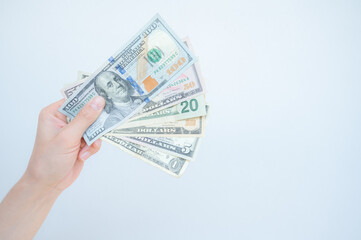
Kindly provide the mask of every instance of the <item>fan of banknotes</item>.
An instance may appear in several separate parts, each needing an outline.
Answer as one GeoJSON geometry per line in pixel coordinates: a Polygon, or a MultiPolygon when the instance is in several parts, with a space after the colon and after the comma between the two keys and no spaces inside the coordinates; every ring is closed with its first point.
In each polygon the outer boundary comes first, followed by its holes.
{"type": "Polygon", "coordinates": [[[194,56],[189,39],[180,40],[158,14],[121,49],[109,58],[107,62],[92,74],[80,71],[76,82],[66,85],[61,91],[67,100],[59,110],[67,116],[69,121],[73,119],[85,104],[98,94],[106,99],[106,104],[102,113],[92,126],[91,125],[84,135],[85,141],[90,144],[99,138],[148,163],[174,176],[178,177],[182,175],[190,162],[194,160],[200,140],[204,133],[205,118],[209,107],[206,103],[204,82],[201,76],[198,64],[194,56]]]}

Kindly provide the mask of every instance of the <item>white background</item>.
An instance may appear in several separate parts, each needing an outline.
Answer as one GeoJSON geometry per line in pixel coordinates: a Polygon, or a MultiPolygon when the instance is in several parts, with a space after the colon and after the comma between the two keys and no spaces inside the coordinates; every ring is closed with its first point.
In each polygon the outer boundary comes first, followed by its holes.
{"type": "Polygon", "coordinates": [[[361,239],[361,233],[361,147],[360,110],[361,70],[361,1],[156,1],[0,1],[0,39],[1,123],[0,198],[3,198],[24,172],[32,150],[39,111],[47,105],[61,98],[59,90],[64,84],[75,81],[78,70],[93,71],[126,42],[158,11],[180,37],[189,36],[196,51],[208,89],[207,100],[212,106],[204,138],[197,157],[180,179],[176,179],[106,143],[98,154],[87,161],[80,178],[60,196],[35,239],[270,239],[361,239]]]}

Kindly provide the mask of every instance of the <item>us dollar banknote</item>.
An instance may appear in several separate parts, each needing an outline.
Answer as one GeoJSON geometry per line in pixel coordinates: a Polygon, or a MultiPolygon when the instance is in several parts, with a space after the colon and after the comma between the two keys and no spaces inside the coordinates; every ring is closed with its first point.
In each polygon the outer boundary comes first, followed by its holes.
{"type": "Polygon", "coordinates": [[[143,27],[127,44],[108,59],[108,61],[89,77],[79,89],[71,95],[59,109],[60,112],[64,114],[72,120],[89,101],[96,96],[99,95],[105,98],[106,102],[105,108],[98,118],[86,131],[84,135],[85,142],[89,145],[97,139],[124,122],[140,110],[195,62],[195,57],[179,38],[174,33],[158,14],[152,20],[143,27]]]}
{"type": "MultiPolygon", "coordinates": [[[[187,99],[203,94],[207,91],[205,89],[204,78],[202,77],[198,61],[189,68],[179,77],[159,94],[143,107],[133,118],[137,118],[143,115],[155,112],[168,107],[172,106],[181,102],[187,99]]],[[[187,38],[183,42],[192,50],[190,40],[187,38]]]]}
{"type": "MultiPolygon", "coordinates": [[[[132,116],[132,120],[148,115],[155,112],[183,102],[184,101],[196,97],[205,93],[204,81],[201,75],[199,68],[199,63],[197,62],[185,71],[185,72],[166,88],[162,91],[154,98],[142,108],[139,112],[132,116]]],[[[78,81],[72,85],[69,89],[63,88],[62,94],[68,97],[80,87],[82,82],[84,82],[86,78],[90,76],[90,73],[79,71],[78,76],[78,81]]],[[[183,40],[186,45],[192,50],[190,40],[187,38],[183,40]]]]}
{"type": "Polygon", "coordinates": [[[128,121],[120,126],[120,128],[126,128],[139,126],[150,125],[157,123],[168,122],[172,122],[185,119],[198,117],[206,115],[206,104],[204,95],[200,95],[193,98],[189,98],[175,105],[155,112],[147,115],[143,115],[139,118],[132,118],[128,121]]]}
{"type": "Polygon", "coordinates": [[[108,133],[109,135],[120,136],[146,136],[161,137],[165,136],[170,137],[199,137],[203,136],[204,130],[204,117],[198,117],[196,118],[186,119],[173,122],[162,123],[150,125],[144,125],[135,127],[125,128],[120,127],[113,130],[108,133]]]}
{"type": "Polygon", "coordinates": [[[145,146],[153,148],[158,151],[159,151],[183,158],[187,160],[194,160],[196,152],[199,146],[200,138],[196,137],[189,138],[189,137],[186,138],[178,137],[125,137],[122,139],[132,142],[145,146]]]}
{"type": "Polygon", "coordinates": [[[138,144],[130,142],[118,137],[105,135],[101,138],[105,141],[136,157],[164,171],[167,173],[176,177],[180,177],[183,173],[188,165],[188,161],[182,158],[177,157],[161,152],[159,152],[145,146],[142,146],[138,144]]]}
{"type": "MultiPolygon", "coordinates": [[[[188,146],[185,146],[186,150],[187,154],[184,154],[184,159],[180,154],[176,155],[181,158],[175,158],[176,154],[169,154],[158,153],[156,149],[152,149],[146,146],[141,147],[136,141],[133,141],[134,144],[129,143],[128,139],[124,138],[118,138],[111,135],[105,134],[101,139],[123,150],[128,148],[127,152],[139,158],[152,165],[157,167],[171,175],[179,177],[184,171],[188,164],[188,162],[183,159],[192,160],[187,156],[192,153],[188,153],[188,146]],[[132,147],[136,147],[148,153],[143,156],[136,153],[140,151],[133,152],[136,150],[132,147]],[[168,158],[176,159],[169,164],[168,158]],[[182,168],[179,172],[178,167],[182,168]],[[149,153],[152,153],[151,157],[149,153]]],[[[84,78],[88,77],[88,74],[80,71],[78,73],[78,81],[71,84],[66,85],[61,91],[66,98],[72,94],[74,87],[78,87],[84,82],[84,78]]],[[[194,152],[193,148],[189,146],[194,152]]]]}
{"type": "Polygon", "coordinates": [[[70,97],[73,93],[77,91],[90,75],[89,73],[81,72],[83,71],[78,71],[78,74],[77,81],[73,82],[74,83],[67,84],[61,89],[61,93],[66,99],[70,97]]]}
{"type": "MultiPolygon", "coordinates": [[[[124,128],[164,122],[170,122],[184,119],[197,117],[201,116],[205,116],[207,112],[206,109],[205,96],[203,95],[199,95],[191,98],[188,98],[173,106],[154,112],[150,114],[142,114],[140,117],[136,118],[134,116],[120,126],[124,128]]],[[[79,80],[71,84],[66,85],[61,91],[62,95],[66,98],[70,97],[76,90],[76,88],[79,88],[88,76],[88,74],[83,72],[79,71],[78,76],[78,80],[81,76],[80,80],[79,80]]]]}

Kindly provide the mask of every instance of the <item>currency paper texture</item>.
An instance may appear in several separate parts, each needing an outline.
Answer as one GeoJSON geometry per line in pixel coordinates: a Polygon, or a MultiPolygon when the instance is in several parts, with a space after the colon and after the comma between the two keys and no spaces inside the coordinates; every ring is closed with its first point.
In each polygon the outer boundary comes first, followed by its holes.
{"type": "Polygon", "coordinates": [[[182,175],[188,165],[188,161],[184,159],[177,157],[172,156],[165,153],[159,152],[147,147],[136,144],[114,136],[105,135],[101,138],[105,141],[142,160],[166,172],[171,175],[178,177],[182,175]]]}
{"type": "Polygon", "coordinates": [[[185,119],[198,117],[206,115],[206,104],[204,95],[200,95],[193,98],[187,99],[173,106],[158,111],[153,113],[142,116],[139,118],[132,118],[128,121],[117,128],[126,128],[145,125],[151,125],[157,123],[168,122],[172,122],[185,119]]]}
{"type": "Polygon", "coordinates": [[[204,130],[204,121],[205,117],[195,117],[197,118],[186,119],[173,122],[162,123],[150,125],[144,125],[135,127],[125,128],[117,128],[113,130],[108,133],[109,135],[120,136],[142,136],[165,137],[163,136],[172,137],[199,137],[203,136],[204,130]]]}
{"type": "Polygon", "coordinates": [[[89,76],[90,74],[79,71],[77,81],[70,84],[65,85],[61,90],[61,93],[66,99],[70,97],[73,93],[77,91],[86,80],[89,76]]]}
{"type": "Polygon", "coordinates": [[[198,61],[189,68],[179,77],[159,94],[143,107],[140,112],[133,116],[133,118],[137,118],[174,105],[179,103],[187,99],[192,98],[205,93],[204,82],[201,78],[198,61]]]}
{"type": "Polygon", "coordinates": [[[195,62],[195,58],[190,51],[174,33],[159,15],[157,15],[120,50],[108,59],[108,61],[88,78],[81,87],[74,92],[58,110],[72,120],[86,104],[88,102],[97,95],[103,96],[107,102],[104,110],[98,118],[85,132],[84,138],[88,145],[92,143],[97,139],[118,126],[139,111],[165,88],[181,75],[188,68],[195,62]]]}
{"type": "Polygon", "coordinates": [[[199,147],[200,138],[196,137],[197,138],[173,137],[167,137],[169,138],[163,137],[122,137],[122,139],[155,149],[162,152],[167,153],[171,155],[180,157],[189,160],[194,160],[197,148],[199,147]]]}
{"type": "MultiPolygon", "coordinates": [[[[140,110],[139,112],[132,116],[132,120],[142,117],[163,109],[173,106],[182,102],[188,99],[193,98],[205,93],[204,81],[201,76],[199,64],[200,63],[196,62],[182,74],[172,83],[163,90],[140,110]]],[[[71,96],[82,84],[91,74],[79,70],[78,75],[77,82],[68,85],[62,89],[62,94],[67,98],[71,96]]],[[[187,37],[183,42],[192,50],[190,41],[187,37]]]]}

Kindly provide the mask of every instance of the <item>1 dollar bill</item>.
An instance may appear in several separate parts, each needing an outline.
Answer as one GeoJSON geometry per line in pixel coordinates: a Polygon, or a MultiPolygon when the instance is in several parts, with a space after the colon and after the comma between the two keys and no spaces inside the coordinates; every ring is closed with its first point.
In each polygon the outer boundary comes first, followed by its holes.
{"type": "Polygon", "coordinates": [[[180,177],[184,172],[189,163],[189,162],[184,159],[177,157],[175,157],[165,153],[156,151],[150,148],[134,143],[130,142],[118,137],[106,135],[101,138],[105,141],[136,157],[162,170],[171,175],[176,177],[180,177]]]}

